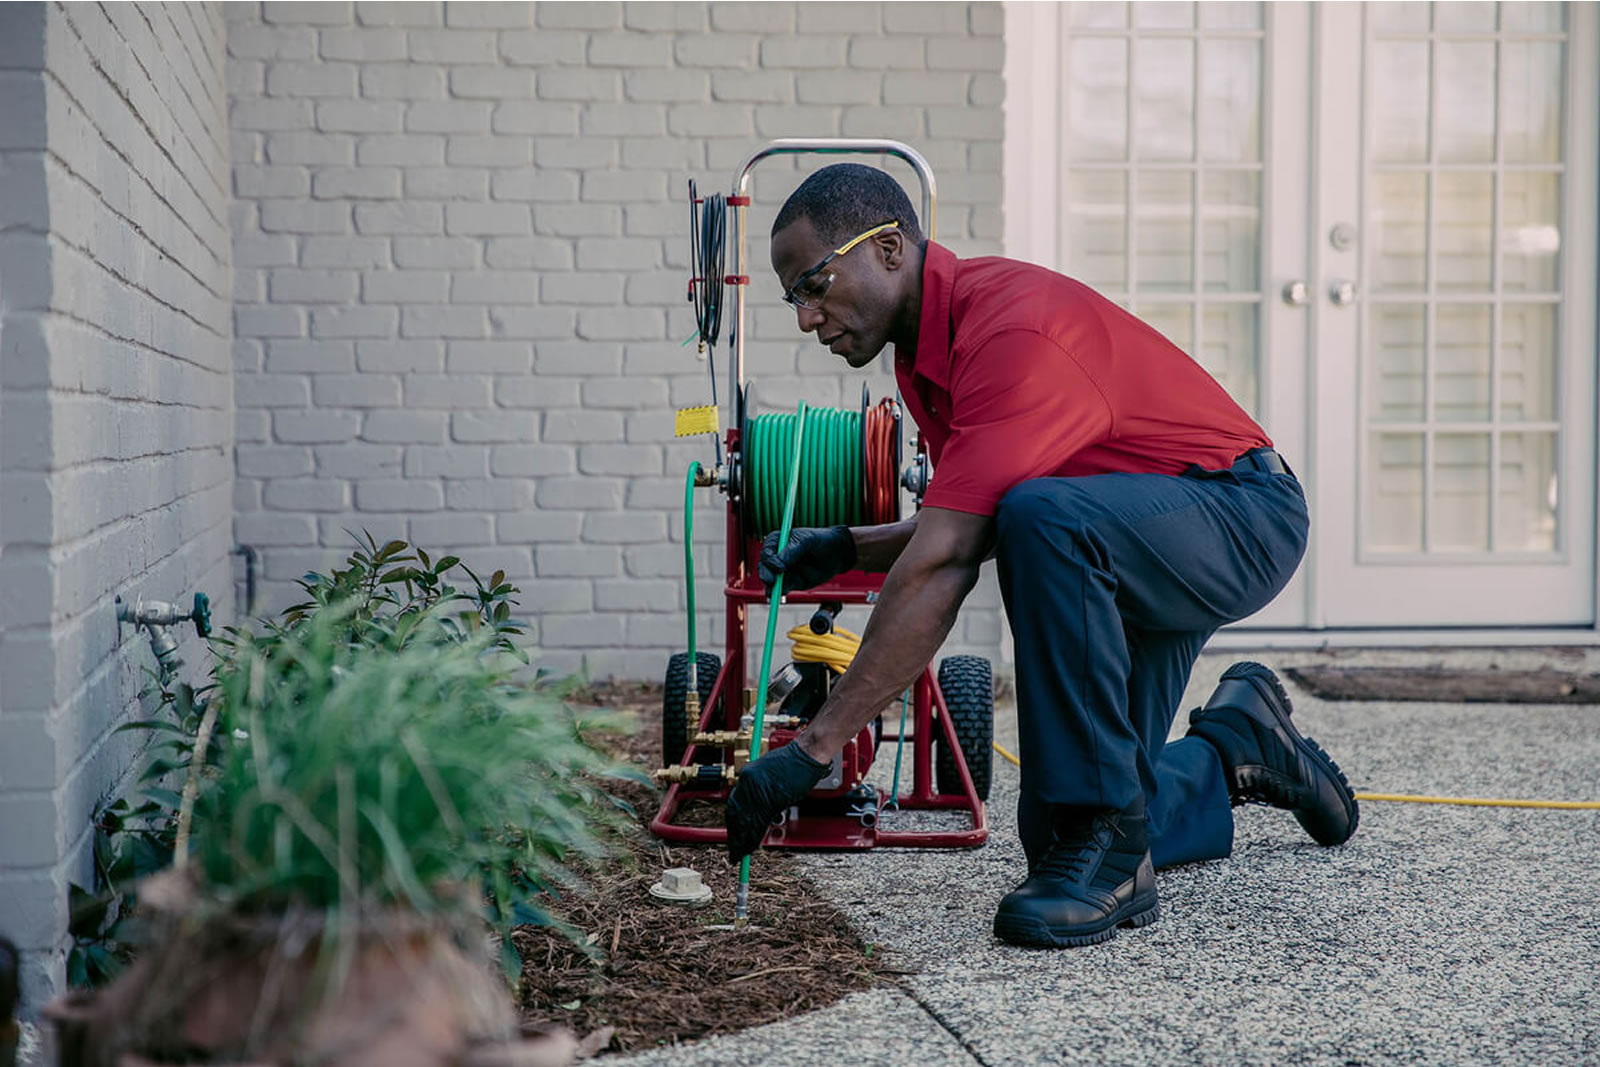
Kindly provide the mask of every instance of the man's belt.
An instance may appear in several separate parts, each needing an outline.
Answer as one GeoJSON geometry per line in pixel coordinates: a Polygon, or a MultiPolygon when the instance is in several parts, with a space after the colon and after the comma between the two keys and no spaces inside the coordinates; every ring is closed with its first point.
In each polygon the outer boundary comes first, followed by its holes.
{"type": "Polygon", "coordinates": [[[1233,471],[1253,470],[1271,474],[1294,474],[1275,449],[1263,447],[1249,450],[1235,460],[1231,467],[1233,471]]]}

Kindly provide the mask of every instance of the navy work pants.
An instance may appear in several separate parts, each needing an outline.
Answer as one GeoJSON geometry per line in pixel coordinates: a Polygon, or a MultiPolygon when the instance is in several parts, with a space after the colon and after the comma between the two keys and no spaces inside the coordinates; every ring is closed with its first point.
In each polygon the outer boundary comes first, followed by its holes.
{"type": "Polygon", "coordinates": [[[1006,494],[996,514],[998,576],[1014,637],[1022,772],[1019,830],[1025,845],[1048,841],[1052,805],[1124,810],[1144,798],[1156,866],[1224,857],[1232,850],[1233,818],[1223,769],[1214,747],[1196,736],[1166,743],[1194,661],[1212,632],[1265,606],[1291,578],[1305,550],[1308,520],[1304,496],[1294,475],[1267,473],[1243,467],[1195,476],[1115,474],[1025,481],[1006,494]]]}

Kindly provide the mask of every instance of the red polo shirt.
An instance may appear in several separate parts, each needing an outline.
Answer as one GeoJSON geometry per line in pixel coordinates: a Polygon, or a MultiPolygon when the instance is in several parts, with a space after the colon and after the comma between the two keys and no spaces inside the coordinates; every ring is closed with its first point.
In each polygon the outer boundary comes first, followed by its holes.
{"type": "Polygon", "coordinates": [[[1041,267],[996,257],[961,260],[931,241],[926,245],[919,335],[915,354],[896,351],[895,366],[904,401],[925,439],[936,470],[923,504],[987,516],[1009,489],[1030,478],[1122,472],[1181,474],[1194,464],[1210,469],[1225,468],[1246,451],[1271,444],[1264,432],[1198,363],[1146,324],[1081,283],[1041,267]]]}

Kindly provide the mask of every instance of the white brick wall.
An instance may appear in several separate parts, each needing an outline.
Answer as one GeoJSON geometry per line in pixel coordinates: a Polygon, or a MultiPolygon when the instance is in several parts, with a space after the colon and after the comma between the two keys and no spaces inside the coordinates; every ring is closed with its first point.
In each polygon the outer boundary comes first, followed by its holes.
{"type": "MultiPolygon", "coordinates": [[[[136,753],[134,735],[111,735],[135,711],[151,658],[148,645],[115,624],[114,595],[177,600],[205,590],[223,622],[232,614],[231,534],[232,448],[228,207],[223,22],[219,5],[9,5],[0,8],[0,307],[0,930],[25,949],[25,1002],[35,1009],[63,983],[69,880],[90,884],[89,819],[93,806],[127,775],[136,753]]],[[[194,680],[203,677],[204,652],[190,636],[182,649],[194,680]]]]}
{"type": "MultiPolygon", "coordinates": [[[[735,166],[762,141],[783,135],[884,136],[908,141],[928,155],[942,184],[938,236],[963,255],[1000,249],[1001,26],[999,4],[865,3],[227,4],[236,276],[235,345],[239,431],[236,536],[265,554],[264,608],[282,607],[298,574],[347,550],[346,530],[364,527],[458,552],[475,566],[504,568],[521,586],[546,667],[654,678],[683,640],[681,481],[690,459],[710,459],[710,441],[673,442],[670,409],[709,399],[704,365],[678,343],[694,329],[687,304],[686,180],[725,190],[735,166]]],[[[757,171],[750,250],[755,270],[748,364],[764,410],[796,403],[855,404],[861,381],[798,332],[766,270],[766,230],[801,168],[787,161],[757,171]]],[[[721,642],[722,498],[703,493],[695,530],[703,636],[721,642]]],[[[996,652],[1000,603],[990,580],[974,596],[951,645],[996,652]]],[[[875,397],[893,390],[881,369],[869,377],[875,397]]]]}

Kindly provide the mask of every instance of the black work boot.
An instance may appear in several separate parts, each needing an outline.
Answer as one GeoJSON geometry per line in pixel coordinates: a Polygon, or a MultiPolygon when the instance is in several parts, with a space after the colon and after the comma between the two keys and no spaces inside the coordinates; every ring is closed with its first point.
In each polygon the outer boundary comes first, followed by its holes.
{"type": "Polygon", "coordinates": [[[1030,947],[1078,947],[1102,942],[1114,937],[1119,926],[1142,927],[1158,918],[1157,890],[1148,844],[1143,801],[1134,810],[1086,812],[1082,809],[1062,809],[1073,814],[1057,816],[1054,839],[1030,868],[1029,878],[1001,900],[993,925],[996,938],[1011,944],[1030,947]]]}
{"type": "Polygon", "coordinates": [[[1221,758],[1233,804],[1258,803],[1288,810],[1320,845],[1335,846],[1349,839],[1359,823],[1359,808],[1344,773],[1315,742],[1300,735],[1290,720],[1292,702],[1272,670],[1255,662],[1240,662],[1228,667],[1206,705],[1191,712],[1189,734],[1203,737],[1215,747],[1221,758]]]}

